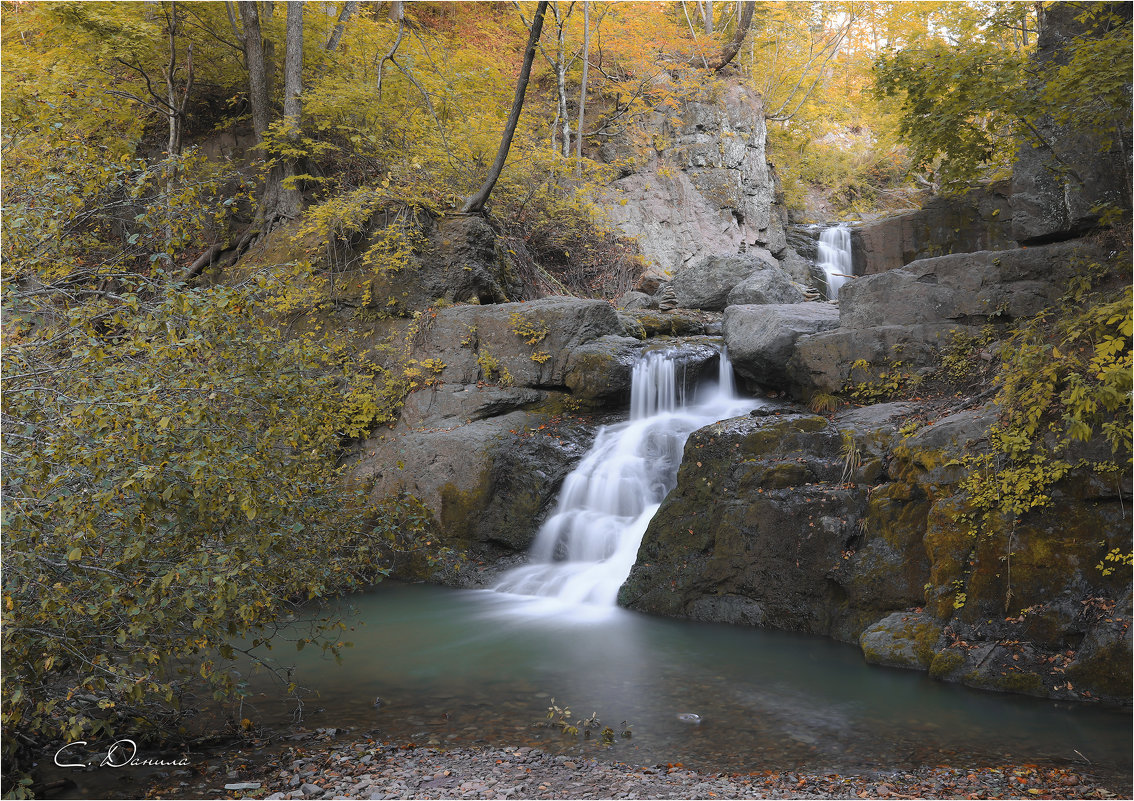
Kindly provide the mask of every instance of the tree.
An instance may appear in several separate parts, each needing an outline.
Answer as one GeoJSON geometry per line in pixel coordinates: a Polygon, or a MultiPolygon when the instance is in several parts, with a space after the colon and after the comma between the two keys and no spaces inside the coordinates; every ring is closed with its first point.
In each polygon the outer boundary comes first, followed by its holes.
{"type": "Polygon", "coordinates": [[[742,4],[740,20],[732,38],[725,46],[718,55],[707,61],[708,67],[715,71],[719,71],[729,64],[739,53],[752,22],[755,9],[755,0],[748,0],[742,4]]]}
{"type": "MultiPolygon", "coordinates": [[[[270,100],[270,60],[267,56],[259,12],[255,0],[240,0],[239,10],[243,28],[241,35],[249,79],[249,95],[257,144],[264,148],[271,145],[269,134],[272,115],[270,100]]],[[[261,194],[254,230],[256,234],[267,233],[278,221],[297,218],[302,209],[302,197],[297,187],[294,157],[276,153],[261,194]]],[[[285,141],[294,143],[301,116],[303,16],[303,3],[287,3],[285,50],[283,134],[285,141]]]]}
{"type": "Polygon", "coordinates": [[[1061,159],[1055,138],[1064,135],[1050,123],[1089,132],[1108,151],[1113,150],[1122,173],[1129,175],[1130,145],[1128,133],[1131,23],[1128,6],[1100,2],[1083,6],[1078,16],[1082,30],[1059,47],[1059,58],[1042,63],[1033,62],[1030,50],[1018,47],[1016,33],[1035,27],[1029,20],[1035,9],[1026,4],[1007,4],[988,16],[967,23],[965,34],[951,41],[926,43],[881,56],[876,64],[878,90],[887,96],[900,98],[902,105],[901,131],[911,145],[913,167],[933,171],[944,189],[964,189],[974,180],[1008,172],[1020,145],[1047,148],[1065,169],[1074,171],[1074,164],[1061,159]]]}
{"type": "Polygon", "coordinates": [[[476,213],[482,211],[488,197],[500,176],[508,154],[524,102],[532,64],[542,29],[544,18],[548,4],[547,0],[540,0],[534,16],[521,70],[517,80],[514,99],[497,154],[486,180],[479,190],[469,197],[461,207],[461,213],[476,213]]]}

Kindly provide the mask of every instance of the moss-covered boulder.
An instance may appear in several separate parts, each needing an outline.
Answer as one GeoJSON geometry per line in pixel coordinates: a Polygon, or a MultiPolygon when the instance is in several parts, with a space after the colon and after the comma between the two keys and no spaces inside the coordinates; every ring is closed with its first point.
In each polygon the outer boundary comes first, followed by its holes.
{"type": "Polygon", "coordinates": [[[829,575],[842,561],[849,543],[855,538],[866,500],[865,488],[842,483],[843,463],[839,456],[840,436],[827,419],[809,414],[785,413],[735,418],[698,430],[688,440],[676,488],[669,494],[647,529],[635,566],[619,594],[619,603],[644,611],[703,620],[755,623],[790,630],[829,634],[844,614],[841,590],[829,575]]]}
{"type": "Polygon", "coordinates": [[[867,628],[860,637],[859,644],[868,663],[888,666],[926,670],[931,664],[943,638],[943,626],[936,618],[923,612],[897,612],[889,615],[867,628]]]}

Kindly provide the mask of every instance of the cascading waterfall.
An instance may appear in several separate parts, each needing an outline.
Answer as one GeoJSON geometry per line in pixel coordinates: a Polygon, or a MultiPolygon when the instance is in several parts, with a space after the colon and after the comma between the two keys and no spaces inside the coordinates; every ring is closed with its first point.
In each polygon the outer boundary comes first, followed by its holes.
{"type": "Polygon", "coordinates": [[[818,244],[817,263],[826,276],[828,300],[837,300],[840,289],[847,279],[853,275],[853,266],[851,254],[851,241],[849,228],[845,224],[822,230],[818,244]]]}
{"type": "Polygon", "coordinates": [[[681,366],[679,354],[672,352],[651,352],[640,358],[633,368],[630,420],[601,429],[591,449],[564,482],[556,510],[539,530],[529,556],[529,564],[506,573],[494,590],[505,593],[553,598],[570,605],[586,604],[614,607],[618,590],[630,572],[646,528],[666,495],[674,487],[686,440],[693,431],[717,421],[746,413],[761,402],[737,397],[727,351],[721,354],[718,382],[700,387],[692,404],[687,404],[683,385],[679,389],[677,379],[681,366]]]}

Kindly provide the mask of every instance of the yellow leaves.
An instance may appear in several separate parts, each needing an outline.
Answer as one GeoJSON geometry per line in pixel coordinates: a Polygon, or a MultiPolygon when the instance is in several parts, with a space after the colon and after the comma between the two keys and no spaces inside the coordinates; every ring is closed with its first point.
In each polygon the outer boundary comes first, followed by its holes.
{"type": "Polygon", "coordinates": [[[68,562],[77,562],[81,560],[82,556],[82,550],[78,547],[73,547],[68,553],[66,557],[68,562]]]}

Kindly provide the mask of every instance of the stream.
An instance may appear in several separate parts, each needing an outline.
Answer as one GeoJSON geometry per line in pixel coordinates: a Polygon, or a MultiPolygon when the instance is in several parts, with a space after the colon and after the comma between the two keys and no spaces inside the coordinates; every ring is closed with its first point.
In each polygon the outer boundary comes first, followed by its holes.
{"type": "MultiPolygon", "coordinates": [[[[639,764],[680,763],[699,770],[738,772],[792,770],[848,772],[933,765],[1068,764],[1129,783],[1132,739],[1128,712],[974,690],[933,681],[924,673],[868,666],[855,647],[822,638],[747,628],[655,618],[617,608],[549,611],[546,601],[497,593],[388,582],[346,600],[359,614],[342,662],[308,651],[286,655],[280,663],[295,665],[304,685],[319,694],[308,706],[307,727],[346,727],[384,739],[437,745],[504,744],[534,746],[553,753],[586,753],[639,764]],[[553,698],[577,720],[595,714],[618,732],[627,721],[633,736],[617,737],[613,746],[532,724],[544,721],[553,698]],[[699,725],[683,721],[681,715],[699,715],[699,725]]],[[[249,707],[258,723],[283,725],[291,720],[293,705],[268,701],[280,692],[275,684],[260,686],[249,707]]]]}

